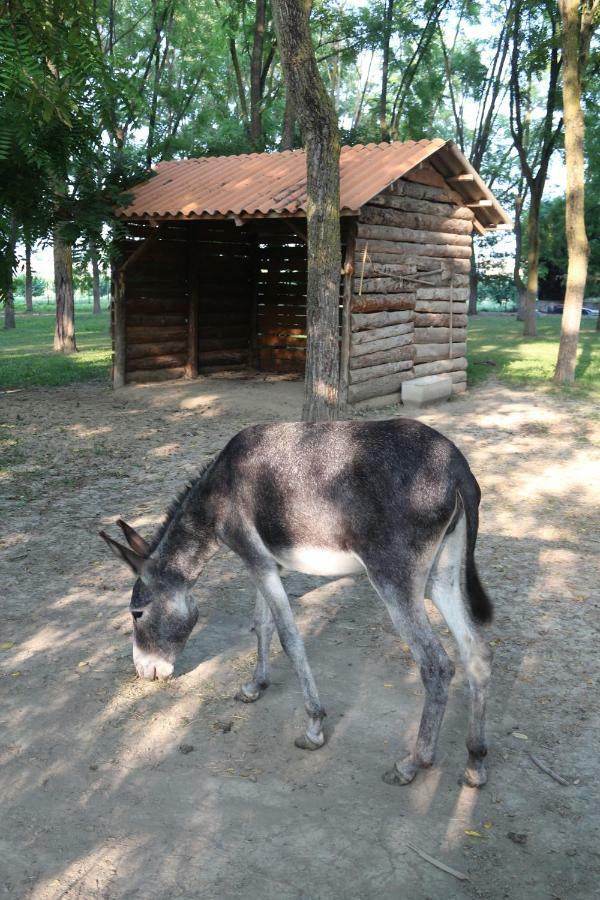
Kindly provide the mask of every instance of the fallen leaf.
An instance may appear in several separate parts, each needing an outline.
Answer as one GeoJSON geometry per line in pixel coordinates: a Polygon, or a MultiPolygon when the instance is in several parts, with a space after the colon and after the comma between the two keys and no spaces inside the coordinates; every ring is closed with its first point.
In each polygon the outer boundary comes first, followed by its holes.
{"type": "Polygon", "coordinates": [[[483,825],[484,828],[489,829],[493,827],[493,823],[490,821],[486,822],[484,822],[483,825]]]}
{"type": "Polygon", "coordinates": [[[385,688],[393,688],[393,684],[391,683],[384,683],[383,686],[385,688]]]}
{"type": "Polygon", "coordinates": [[[482,837],[481,833],[475,830],[468,830],[468,829],[463,832],[467,835],[467,836],[480,838],[482,837]]]}
{"type": "Polygon", "coordinates": [[[88,666],[89,665],[89,661],[80,661],[78,664],[78,668],[83,668],[88,666]]]}
{"type": "Polygon", "coordinates": [[[0,645],[0,649],[4,650],[8,650],[12,648],[14,646],[14,642],[12,641],[5,641],[0,645]]]}
{"type": "Polygon", "coordinates": [[[528,736],[523,733],[516,731],[511,732],[512,736],[518,739],[527,741],[528,740],[528,736]]]}

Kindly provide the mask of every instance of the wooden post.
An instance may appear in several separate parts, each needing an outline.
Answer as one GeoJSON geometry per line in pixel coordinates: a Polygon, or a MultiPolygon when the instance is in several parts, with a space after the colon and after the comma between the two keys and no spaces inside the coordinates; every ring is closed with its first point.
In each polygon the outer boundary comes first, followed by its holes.
{"type": "Polygon", "coordinates": [[[188,223],[188,279],[189,297],[188,320],[188,360],[185,370],[185,377],[191,379],[197,378],[199,361],[198,356],[199,303],[199,264],[198,255],[194,252],[193,233],[193,223],[188,223]]]}
{"type": "Polygon", "coordinates": [[[346,408],[348,403],[349,368],[351,333],[352,299],[355,262],[355,248],[357,228],[357,220],[352,220],[348,225],[346,231],[346,244],[343,267],[343,292],[342,325],[338,406],[339,412],[343,412],[346,408]]]}
{"type": "Polygon", "coordinates": [[[123,268],[113,265],[112,270],[112,320],[113,342],[113,389],[123,388],[126,381],[126,320],[125,297],[125,278],[123,268]]]}

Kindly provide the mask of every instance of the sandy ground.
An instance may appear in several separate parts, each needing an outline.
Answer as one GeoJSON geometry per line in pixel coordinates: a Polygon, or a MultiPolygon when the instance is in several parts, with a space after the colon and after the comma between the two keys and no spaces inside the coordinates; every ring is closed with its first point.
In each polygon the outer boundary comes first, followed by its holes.
{"type": "MultiPolygon", "coordinates": [[[[598,522],[598,411],[572,400],[508,389],[491,383],[420,416],[453,438],[467,455],[484,491],[478,561],[498,611],[487,635],[496,652],[489,718],[490,782],[481,792],[457,785],[465,760],[467,690],[460,666],[453,684],[436,766],[404,789],[383,784],[381,774],[414,738],[424,694],[413,663],[363,576],[328,580],[292,575],[287,579],[328,716],[329,743],[319,753],[302,753],[292,745],[304,722],[300,689],[277,643],[273,686],[254,707],[237,704],[233,693],[251,670],[255,640],[250,632],[253,592],[237,557],[221,551],[195,588],[202,615],[171,684],[141,683],[133,676],[127,603],[131,580],[108,553],[96,533],[122,515],[149,534],[178,486],[245,424],[299,416],[302,386],[297,382],[209,379],[190,384],[129,388],[115,395],[101,385],[11,392],[0,396],[3,437],[0,670],[0,897],[57,900],[61,898],[260,898],[266,900],[334,898],[540,898],[574,900],[600,896],[600,790],[598,784],[599,669],[598,522]],[[429,864],[409,844],[465,874],[465,882],[429,864]],[[562,786],[534,766],[530,752],[570,782],[562,786]]],[[[457,653],[442,622],[439,631],[454,658],[457,653]]]]}

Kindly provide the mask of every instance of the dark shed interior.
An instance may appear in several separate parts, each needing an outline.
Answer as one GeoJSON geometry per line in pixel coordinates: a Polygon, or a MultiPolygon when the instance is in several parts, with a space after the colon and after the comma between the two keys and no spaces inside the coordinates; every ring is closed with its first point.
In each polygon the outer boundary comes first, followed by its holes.
{"type": "MultiPolygon", "coordinates": [[[[236,224],[233,220],[199,221],[164,221],[157,225],[137,221],[126,224],[129,237],[122,242],[121,281],[125,319],[125,381],[130,382],[156,380],[249,366],[266,372],[304,372],[306,340],[306,264],[305,219],[263,219],[236,224]]],[[[343,243],[349,217],[344,217],[342,225],[343,243]]]]}

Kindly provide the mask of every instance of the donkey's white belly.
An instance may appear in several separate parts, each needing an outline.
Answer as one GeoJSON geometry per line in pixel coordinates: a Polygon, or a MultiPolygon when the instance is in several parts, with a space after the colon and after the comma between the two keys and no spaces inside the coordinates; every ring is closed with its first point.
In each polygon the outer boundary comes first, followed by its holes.
{"type": "Polygon", "coordinates": [[[364,567],[359,559],[352,553],[308,546],[301,546],[283,550],[278,550],[277,554],[273,554],[279,563],[289,569],[311,575],[329,576],[346,575],[364,572],[364,567]]]}

